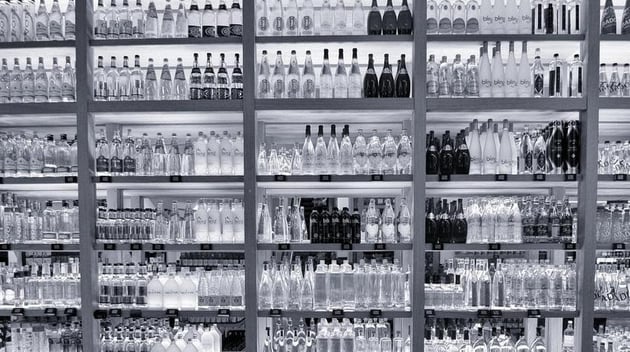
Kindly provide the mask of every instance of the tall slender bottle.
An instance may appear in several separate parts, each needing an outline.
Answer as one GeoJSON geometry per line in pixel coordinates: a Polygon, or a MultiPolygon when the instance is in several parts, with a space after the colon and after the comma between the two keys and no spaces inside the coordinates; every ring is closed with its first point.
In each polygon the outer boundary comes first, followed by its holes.
{"type": "Polygon", "coordinates": [[[357,52],[357,48],[353,48],[352,55],[352,59],[350,75],[348,77],[348,98],[362,98],[362,76],[360,68],[358,61],[357,52]]]}
{"type": "Polygon", "coordinates": [[[383,98],[384,97],[394,97],[395,93],[395,83],[391,67],[389,63],[389,54],[384,54],[384,63],[380,78],[379,79],[379,96],[383,98]]]}
{"type": "Polygon", "coordinates": [[[320,10],[320,24],[319,29],[320,35],[331,35],[333,30],[334,22],[334,13],[331,8],[330,0],[323,0],[320,10]]]}
{"type": "Polygon", "coordinates": [[[329,58],[329,54],[328,49],[324,49],[324,58],[323,62],[322,71],[320,75],[320,89],[319,98],[333,98],[333,88],[334,86],[332,73],[330,67],[329,58]]]}
{"type": "Polygon", "coordinates": [[[480,16],[481,20],[480,25],[480,34],[492,34],[494,30],[494,13],[492,4],[491,0],[481,0],[480,9],[480,16]]]}
{"type": "MultiPolygon", "coordinates": [[[[34,98],[34,102],[46,102],[48,99],[48,80],[46,72],[43,61],[43,57],[38,57],[38,66],[35,75],[34,98]]],[[[95,92],[98,88],[98,100],[105,100],[106,96],[106,87],[104,87],[105,81],[104,71],[102,69],[102,57],[100,57],[101,66],[100,67],[101,69],[99,78],[95,77],[95,81],[102,84],[97,84],[95,87],[95,92]]],[[[2,83],[0,83],[0,91],[2,91],[2,83]]],[[[94,98],[97,98],[96,94],[94,98]]],[[[1,102],[1,96],[0,99],[1,102]]]]}
{"type": "Polygon", "coordinates": [[[574,54],[574,59],[570,66],[569,71],[569,97],[583,97],[583,64],[578,54],[574,54]]]}
{"type": "Polygon", "coordinates": [[[289,0],[284,10],[285,25],[284,26],[284,35],[291,36],[296,36],[298,33],[298,19],[299,21],[298,12],[298,6],[296,0],[289,0]]]}
{"type": "Polygon", "coordinates": [[[569,3],[569,34],[579,34],[583,32],[583,13],[582,0],[571,0],[569,3]]]}
{"type": "Polygon", "coordinates": [[[327,160],[328,156],[327,149],[324,139],[323,134],[324,134],[323,129],[323,125],[318,125],[318,134],[316,143],[315,147],[314,162],[314,170],[315,174],[326,174],[328,170],[327,165],[327,160]]]}
{"type": "Polygon", "coordinates": [[[406,67],[405,54],[401,54],[400,65],[396,77],[396,97],[410,97],[411,85],[411,79],[406,67]]]}
{"type": "Polygon", "coordinates": [[[522,50],[518,73],[518,97],[531,97],[532,95],[531,80],[532,74],[529,63],[527,53],[527,43],[525,40],[522,44],[522,50]]]}
{"type": "Polygon", "coordinates": [[[507,23],[506,19],[508,14],[506,12],[505,0],[495,0],[493,7],[494,18],[493,25],[493,33],[498,34],[507,33],[507,23]]]}
{"type": "Polygon", "coordinates": [[[492,66],[492,81],[493,79],[492,88],[492,97],[505,97],[505,74],[504,67],[501,54],[501,42],[496,42],[495,50],[492,66]]]}
{"type": "MultiPolygon", "coordinates": [[[[487,133],[491,134],[485,139],[485,144],[483,150],[483,156],[482,173],[491,175],[497,173],[497,147],[494,139],[490,132],[487,133]]],[[[488,124],[488,129],[491,129],[491,124],[488,124]]]]}
{"type": "Polygon", "coordinates": [[[546,34],[545,19],[545,6],[543,0],[533,0],[532,18],[533,30],[533,34],[546,34]]]}
{"type": "Polygon", "coordinates": [[[235,37],[242,37],[243,31],[243,23],[242,10],[239,3],[239,0],[233,0],[229,13],[230,15],[230,36],[235,37]]]}
{"type": "Polygon", "coordinates": [[[315,173],[314,167],[315,159],[315,152],[313,144],[311,138],[311,126],[307,124],[305,135],[305,141],[303,145],[302,152],[302,172],[307,175],[311,175],[315,173]]]}
{"type": "Polygon", "coordinates": [[[346,10],[343,0],[338,0],[334,9],[334,16],[333,29],[336,34],[346,34],[347,32],[346,10]]]}
{"type": "Polygon", "coordinates": [[[439,97],[439,66],[435,60],[435,55],[431,54],[427,63],[426,72],[426,81],[427,97],[439,97]]]}
{"type": "Polygon", "coordinates": [[[557,2],[556,15],[556,34],[569,34],[569,9],[568,0],[561,0],[557,2]]]}
{"type": "Polygon", "coordinates": [[[538,128],[534,145],[533,154],[533,163],[534,161],[533,170],[534,174],[547,174],[547,147],[543,133],[542,129],[538,128]]]}
{"type": "Polygon", "coordinates": [[[240,66],[240,54],[235,52],[235,64],[232,72],[230,86],[230,99],[235,100],[243,100],[243,92],[244,88],[243,83],[243,74],[242,70],[240,66]]]}
{"type": "Polygon", "coordinates": [[[327,148],[327,172],[330,174],[340,174],[340,155],[339,146],[336,135],[336,125],[332,124],[331,127],[331,132],[327,148]]]}
{"type": "Polygon", "coordinates": [[[519,89],[519,82],[518,71],[514,51],[514,42],[510,40],[509,47],[509,54],[506,68],[505,73],[505,97],[517,97],[519,89]]]}
{"type": "Polygon", "coordinates": [[[519,174],[533,174],[533,147],[532,140],[530,135],[528,126],[524,125],[524,130],[521,136],[520,148],[519,157],[519,174]]]}
{"type": "Polygon", "coordinates": [[[282,59],[282,52],[278,50],[273,73],[271,77],[271,81],[273,93],[273,99],[280,99],[285,97],[285,88],[286,90],[285,81],[285,70],[284,65],[282,59]]]}
{"type": "Polygon", "coordinates": [[[493,85],[492,70],[489,59],[488,50],[488,43],[484,41],[483,46],[483,55],[481,59],[479,74],[480,79],[479,94],[480,97],[493,97],[493,85]]]}
{"type": "Polygon", "coordinates": [[[301,9],[299,13],[299,27],[300,35],[304,36],[313,35],[314,33],[314,8],[312,0],[305,0],[301,9]]]}
{"type": "Polygon", "coordinates": [[[305,59],[304,70],[302,75],[301,88],[303,98],[316,98],[315,78],[315,74],[314,70],[311,56],[311,52],[307,49],[305,59]]]}
{"type": "MultiPolygon", "coordinates": [[[[211,0],[206,0],[203,11],[202,16],[202,35],[205,39],[205,37],[217,37],[216,18],[216,13],[213,9],[211,0]]],[[[259,27],[264,24],[262,18],[260,23],[259,21],[259,27]]]]}
{"type": "Polygon", "coordinates": [[[498,165],[497,169],[499,174],[512,174],[512,147],[509,135],[509,126],[508,121],[506,118],[503,122],[503,128],[500,140],[499,154],[498,165]]]}
{"type": "MultiPolygon", "coordinates": [[[[518,7],[515,0],[506,0],[505,10],[506,14],[506,19],[504,28],[505,28],[507,34],[518,34],[519,32],[521,18],[518,7]]],[[[525,4],[522,5],[526,6],[525,4]]]]}
{"type": "Polygon", "coordinates": [[[520,0],[518,9],[520,18],[519,23],[518,34],[532,34],[532,27],[533,29],[532,20],[532,8],[530,0],[520,0]]]}
{"type": "Polygon", "coordinates": [[[376,74],[374,66],[373,54],[370,53],[368,56],[368,67],[364,78],[363,85],[363,90],[365,98],[377,98],[379,94],[379,86],[378,77],[376,74]]]}
{"type": "Polygon", "coordinates": [[[554,1],[546,0],[545,5],[544,13],[545,27],[545,34],[556,34],[557,27],[556,6],[556,2],[554,1]]]}
{"type": "Polygon", "coordinates": [[[534,97],[540,97],[544,96],[544,69],[541,60],[540,53],[540,49],[537,48],[533,66],[532,65],[533,85],[533,93],[534,97]]]}
{"type": "Polygon", "coordinates": [[[348,98],[348,78],[343,57],[343,49],[339,49],[338,59],[338,63],[335,74],[334,79],[334,98],[348,98]]]}
{"type": "Polygon", "coordinates": [[[381,35],[383,28],[383,23],[380,11],[376,0],[372,0],[372,3],[370,11],[368,15],[368,19],[367,26],[368,35],[381,35]]]}
{"type": "Polygon", "coordinates": [[[257,88],[257,98],[261,99],[271,98],[270,70],[268,60],[267,51],[263,49],[261,59],[258,71],[257,88]]]}
{"type": "Polygon", "coordinates": [[[606,1],[602,15],[601,26],[601,34],[606,35],[613,34],[617,34],[617,24],[615,12],[612,0],[606,0],[606,1]]]}
{"type": "Polygon", "coordinates": [[[290,63],[288,73],[286,79],[286,86],[287,84],[286,92],[288,98],[301,98],[300,89],[301,84],[300,79],[300,74],[299,67],[297,61],[296,51],[292,49],[290,63]]]}
{"type": "Polygon", "coordinates": [[[227,6],[224,0],[220,0],[219,7],[217,11],[217,33],[219,37],[231,37],[230,18],[230,14],[228,11],[227,6]]]}
{"type": "Polygon", "coordinates": [[[198,5],[196,0],[191,1],[191,2],[188,14],[188,38],[202,38],[201,15],[198,5]]]}
{"type": "Polygon", "coordinates": [[[400,11],[399,11],[397,20],[398,26],[398,35],[410,35],[413,31],[413,17],[407,0],[402,0],[400,11]]]}
{"type": "MultiPolygon", "coordinates": [[[[256,0],[256,5],[255,9],[256,13],[256,36],[264,36],[268,34],[269,28],[269,17],[267,0],[256,0]]],[[[210,7],[212,6],[211,2],[212,1],[208,0],[210,7]]]]}
{"type": "Polygon", "coordinates": [[[469,174],[473,175],[482,173],[483,165],[483,157],[482,153],[481,142],[478,127],[478,121],[475,119],[472,124],[472,128],[470,132],[471,135],[470,140],[469,152],[470,156],[470,165],[469,174]]]}

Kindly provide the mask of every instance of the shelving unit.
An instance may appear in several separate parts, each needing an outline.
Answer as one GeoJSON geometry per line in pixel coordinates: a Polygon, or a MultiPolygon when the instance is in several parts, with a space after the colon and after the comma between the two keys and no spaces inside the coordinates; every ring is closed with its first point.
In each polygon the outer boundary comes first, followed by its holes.
{"type": "MultiPolygon", "coordinates": [[[[425,317],[470,319],[499,313],[429,310],[424,307],[425,255],[430,252],[460,251],[534,251],[577,252],[580,297],[576,311],[499,311],[502,318],[576,318],[576,351],[586,351],[592,342],[594,318],[630,318],[630,313],[594,311],[593,297],[596,250],[615,250],[613,244],[597,245],[594,240],[598,181],[630,189],[612,176],[597,176],[597,142],[599,135],[599,109],[630,109],[630,98],[600,98],[597,83],[601,41],[630,41],[630,36],[599,36],[599,2],[585,1],[587,34],[574,35],[426,35],[426,3],[413,0],[414,36],[366,36],[256,37],[254,1],[243,1],[243,38],[91,40],[93,0],[77,1],[77,41],[0,43],[0,50],[56,48],[75,49],[77,77],[77,103],[0,104],[0,121],[11,127],[66,124],[69,119],[55,120],[58,115],[71,116],[79,138],[79,175],[75,177],[0,178],[0,190],[79,192],[81,244],[22,244],[0,245],[0,251],[80,251],[82,307],[77,312],[82,318],[84,350],[98,351],[98,322],[94,316],[149,317],[179,316],[243,318],[245,322],[247,351],[255,351],[259,343],[260,320],[276,317],[345,318],[379,317],[406,320],[413,328],[413,352],[422,352],[425,317]],[[495,176],[453,175],[446,179],[425,173],[426,127],[435,122],[427,115],[440,112],[457,112],[464,116],[489,112],[509,113],[514,111],[569,112],[578,114],[581,122],[581,173],[575,176],[547,175],[542,179],[534,175],[507,175],[503,180],[495,176]],[[379,310],[314,312],[257,310],[258,268],[263,251],[295,252],[403,252],[412,259],[411,311],[379,310]],[[426,98],[426,76],[419,71],[427,64],[427,45],[511,40],[549,43],[572,42],[580,46],[587,67],[585,98],[493,98],[457,99],[426,98]],[[256,176],[256,149],[263,137],[259,122],[279,121],[288,113],[301,114],[300,126],[309,123],[313,113],[326,122],[331,113],[354,113],[363,112],[350,120],[381,124],[379,114],[390,113],[385,120],[408,128],[415,146],[413,176],[388,175],[256,176]],[[235,252],[244,253],[246,270],[245,289],[246,310],[202,310],[169,312],[165,310],[104,308],[97,305],[97,257],[99,252],[114,250],[152,252],[170,251],[235,252]],[[294,44],[343,43],[347,49],[353,42],[375,47],[383,42],[412,50],[408,63],[418,71],[412,77],[413,98],[369,99],[294,99],[272,100],[255,99],[257,44],[287,46],[294,44]],[[474,187],[488,195],[495,188],[501,192],[527,194],[540,189],[576,188],[578,204],[578,243],[562,244],[445,244],[441,248],[425,243],[424,198],[448,189],[455,195],[474,187]],[[168,121],[170,114],[193,113],[197,116],[169,122],[173,124],[212,124],[218,121],[241,125],[245,142],[243,176],[96,176],[94,163],[95,127],[101,124],[138,124],[168,121]],[[153,101],[97,102],[92,100],[92,75],[95,51],[121,46],[131,56],[136,46],[151,46],[156,52],[166,45],[172,50],[193,47],[201,52],[224,46],[241,48],[244,72],[244,99],[240,101],[153,101]],[[256,204],[264,193],[288,196],[296,193],[325,195],[406,195],[413,199],[413,242],[396,244],[352,244],[256,243],[256,204]],[[127,243],[106,244],[95,241],[97,191],[119,199],[123,191],[177,194],[213,190],[242,194],[245,207],[245,243],[181,244],[127,243]],[[138,114],[149,115],[147,119],[137,118],[138,114]],[[225,119],[224,113],[234,114],[225,119]]],[[[43,308],[25,309],[25,316],[51,316],[43,308]]],[[[19,315],[10,308],[0,308],[0,316],[19,315]]],[[[67,314],[59,308],[54,315],[67,314]]]]}

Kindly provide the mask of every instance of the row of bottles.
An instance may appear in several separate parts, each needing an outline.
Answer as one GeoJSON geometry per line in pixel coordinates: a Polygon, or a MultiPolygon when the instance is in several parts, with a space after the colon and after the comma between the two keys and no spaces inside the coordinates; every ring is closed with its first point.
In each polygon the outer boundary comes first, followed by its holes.
{"type": "Polygon", "coordinates": [[[181,209],[177,201],[173,201],[170,209],[165,209],[163,201],[158,201],[155,209],[107,209],[105,204],[101,203],[98,211],[96,239],[105,242],[127,242],[131,241],[153,243],[244,243],[244,211],[242,202],[238,199],[224,201],[215,199],[200,199],[195,203],[188,200],[185,204],[185,208],[181,209]]]}
{"type": "Polygon", "coordinates": [[[382,15],[377,0],[372,0],[371,8],[366,12],[362,0],[354,0],[350,14],[343,0],[337,0],[333,7],[331,0],[324,0],[319,8],[314,8],[312,0],[305,0],[300,8],[296,0],[256,0],[256,36],[284,36],[341,35],[397,35],[407,35],[413,32],[413,18],[407,0],[402,1],[397,15],[393,5],[392,0],[388,0],[382,15]],[[319,21],[315,21],[317,12],[319,21]]]}
{"type": "Polygon", "coordinates": [[[596,310],[605,310],[626,311],[630,310],[630,257],[617,255],[617,257],[609,258],[600,258],[596,267],[595,276],[595,288],[594,297],[596,310]]]}
{"type": "Polygon", "coordinates": [[[601,17],[601,34],[607,35],[624,34],[630,34],[630,4],[626,1],[622,16],[620,25],[618,27],[617,19],[614,6],[612,0],[606,0],[601,17]]]}
{"type": "Polygon", "coordinates": [[[513,40],[509,44],[508,64],[504,64],[501,51],[501,42],[496,42],[491,58],[488,51],[488,42],[484,42],[480,50],[480,59],[478,64],[474,54],[469,57],[465,64],[461,54],[457,54],[453,62],[449,64],[446,56],[442,56],[441,62],[437,62],[434,55],[430,55],[427,65],[427,96],[432,97],[571,97],[582,97],[584,90],[584,65],[579,55],[575,54],[570,62],[561,59],[557,53],[553,55],[553,59],[548,63],[546,71],[541,58],[540,49],[536,49],[534,62],[530,65],[527,53],[527,42],[522,42],[522,52],[520,61],[517,65],[513,40]]]}
{"type": "Polygon", "coordinates": [[[607,351],[622,352],[630,349],[630,328],[627,321],[609,319],[605,325],[599,325],[597,330],[593,329],[593,351],[607,351]]]}
{"type": "Polygon", "coordinates": [[[258,68],[257,91],[257,97],[262,99],[301,98],[369,98],[410,97],[411,91],[411,78],[406,66],[404,53],[398,62],[398,68],[395,76],[389,61],[389,54],[384,54],[384,62],[380,77],[377,76],[374,64],[373,54],[368,54],[368,64],[365,75],[362,74],[358,59],[357,49],[355,47],[352,51],[352,60],[349,74],[347,73],[343,49],[339,49],[337,66],[334,75],[329,60],[329,50],[325,48],[321,73],[317,74],[314,68],[310,49],[306,53],[302,71],[299,66],[296,51],[292,49],[288,72],[285,69],[281,51],[278,50],[273,70],[271,71],[266,50],[263,50],[260,64],[258,68]]]}
{"type": "Polygon", "coordinates": [[[134,67],[130,69],[128,56],[124,56],[122,68],[118,69],[115,56],[111,56],[111,65],[107,68],[103,67],[103,57],[99,55],[97,67],[94,73],[94,100],[101,101],[174,100],[236,100],[243,99],[243,73],[240,66],[239,53],[235,54],[235,65],[230,79],[226,66],[224,53],[220,54],[221,62],[216,75],[213,66],[211,53],[207,53],[207,63],[203,74],[198,64],[198,54],[195,52],[193,66],[187,81],[182,58],[178,58],[174,78],[171,74],[168,59],[164,58],[159,80],[154,66],[153,59],[149,58],[146,71],[140,65],[140,56],[134,55],[134,67]]]}
{"type": "MultiPolygon", "coordinates": [[[[191,323],[178,320],[160,319],[132,318],[123,320],[115,325],[112,321],[101,322],[100,336],[100,351],[126,351],[161,352],[222,352],[229,344],[227,337],[224,345],[224,338],[223,334],[216,324],[191,323]]],[[[226,349],[227,352],[233,349],[226,349]]]]}
{"type": "Polygon", "coordinates": [[[568,198],[556,199],[552,196],[547,197],[500,197],[468,198],[464,206],[462,199],[450,202],[446,199],[442,199],[440,207],[440,199],[428,198],[427,203],[426,226],[426,243],[572,243],[576,234],[575,228],[577,219],[569,203],[568,198]]]}
{"type": "Polygon", "coordinates": [[[596,234],[597,234],[597,243],[625,243],[630,242],[630,210],[627,201],[610,201],[603,205],[597,207],[596,234]]]}
{"type": "Polygon", "coordinates": [[[8,133],[0,132],[0,175],[4,177],[30,177],[53,176],[76,176],[78,171],[78,161],[77,154],[78,148],[76,134],[73,141],[69,141],[67,134],[61,134],[56,142],[54,136],[50,134],[46,135],[45,139],[39,137],[36,131],[28,135],[24,132],[14,133],[8,133]]]}
{"type": "Polygon", "coordinates": [[[0,3],[0,42],[20,42],[60,40],[75,40],[76,18],[75,0],[68,0],[67,3],[66,11],[62,13],[58,0],[52,0],[52,6],[49,12],[45,0],[39,0],[39,4],[36,9],[36,0],[24,0],[20,1],[14,0],[7,0],[0,3]]]}
{"type": "Polygon", "coordinates": [[[428,0],[427,5],[427,33],[452,34],[536,34],[544,35],[555,34],[579,34],[583,32],[583,15],[582,0],[559,1],[553,0],[520,0],[517,5],[517,0],[495,0],[493,5],[490,0],[442,0],[438,2],[434,0],[428,0]]]}
{"type": "Polygon", "coordinates": [[[204,7],[200,8],[197,0],[190,1],[190,7],[186,8],[184,0],[179,0],[178,8],[174,9],[171,4],[171,0],[167,0],[160,18],[154,1],[149,1],[148,7],[145,11],[141,0],[135,0],[135,7],[131,8],[128,0],[123,0],[122,7],[118,8],[115,0],[111,0],[109,7],[104,7],[103,0],[99,0],[94,16],[94,38],[99,39],[161,38],[188,38],[215,37],[241,37],[243,29],[242,18],[242,11],[238,0],[234,0],[229,11],[225,0],[221,0],[218,9],[213,9],[212,0],[207,0],[204,7]]]}
{"type": "Polygon", "coordinates": [[[323,259],[317,265],[315,271],[313,262],[310,257],[303,267],[298,258],[291,266],[288,261],[276,264],[265,262],[259,281],[258,294],[258,309],[281,309],[311,311],[322,311],[334,309],[343,309],[348,310],[381,308],[395,310],[407,310],[410,306],[409,285],[410,273],[402,268],[397,258],[392,265],[385,258],[378,265],[374,258],[369,264],[362,258],[359,263],[351,264],[346,260],[340,265],[333,261],[327,265],[323,259]]]}
{"type": "Polygon", "coordinates": [[[540,309],[574,311],[576,307],[577,292],[576,270],[573,261],[563,265],[550,265],[547,260],[535,261],[529,261],[522,259],[507,259],[502,263],[500,259],[496,259],[496,266],[487,259],[459,258],[447,260],[445,268],[441,266],[442,272],[427,276],[425,284],[425,308],[461,311],[467,311],[488,308],[513,310],[540,309]]]}
{"type": "Polygon", "coordinates": [[[427,136],[426,171],[428,175],[468,174],[472,175],[519,174],[527,175],[538,174],[579,174],[580,146],[580,129],[578,120],[563,121],[557,120],[543,127],[539,125],[530,132],[528,125],[524,125],[523,132],[514,132],[513,123],[503,119],[501,133],[499,133],[499,124],[490,119],[479,128],[479,122],[475,119],[468,128],[457,133],[454,142],[448,130],[443,134],[440,142],[431,130],[427,136]]]}
{"type": "Polygon", "coordinates": [[[43,352],[65,351],[82,352],[83,348],[81,319],[76,317],[70,318],[60,318],[55,321],[33,321],[29,320],[11,321],[4,321],[0,327],[3,332],[3,339],[0,343],[0,349],[7,351],[20,351],[43,352]]]}
{"type": "Polygon", "coordinates": [[[47,261],[41,264],[32,264],[28,266],[20,266],[0,264],[0,295],[2,299],[2,304],[6,306],[27,307],[73,307],[80,306],[81,298],[79,263],[78,258],[68,257],[55,257],[53,262],[47,261]]]}
{"type": "Polygon", "coordinates": [[[279,150],[274,143],[268,152],[264,144],[260,145],[257,162],[258,175],[324,175],[381,174],[385,175],[404,174],[410,175],[412,171],[413,150],[411,137],[407,135],[407,131],[402,129],[400,136],[393,137],[391,128],[387,130],[386,135],[381,139],[376,130],[372,130],[372,134],[367,140],[363,135],[363,130],[359,129],[353,143],[350,137],[349,125],[344,125],[340,141],[337,138],[336,125],[332,124],[330,128],[330,136],[327,144],[324,135],[324,125],[318,125],[317,139],[314,146],[311,134],[311,125],[306,125],[305,138],[303,145],[295,144],[291,151],[282,146],[279,150]]]}
{"type": "Polygon", "coordinates": [[[61,243],[78,242],[80,237],[79,226],[79,215],[78,200],[64,200],[56,203],[51,200],[43,202],[35,200],[19,198],[14,193],[2,193],[0,207],[0,241],[7,243],[37,243],[46,242],[61,243]]]}
{"type": "Polygon", "coordinates": [[[64,68],[59,66],[57,58],[53,56],[52,66],[49,72],[45,66],[43,57],[39,57],[37,68],[33,69],[31,58],[27,56],[25,68],[22,70],[19,58],[14,58],[12,70],[10,69],[6,58],[2,58],[2,65],[0,68],[0,103],[27,103],[58,102],[73,102],[76,98],[76,72],[71,63],[71,58],[66,55],[64,68]]]}
{"type": "Polygon", "coordinates": [[[151,262],[143,264],[132,263],[122,264],[99,263],[99,305],[103,307],[140,307],[172,309],[222,308],[244,309],[244,269],[240,266],[194,267],[195,271],[190,267],[171,264],[166,265],[152,257],[151,262]]]}
{"type": "Polygon", "coordinates": [[[115,131],[110,142],[101,128],[96,143],[96,170],[98,175],[131,176],[135,175],[148,176],[181,175],[185,176],[202,175],[243,175],[244,169],[243,150],[243,139],[239,130],[234,137],[224,130],[220,137],[214,130],[210,132],[209,136],[200,131],[196,140],[188,133],[185,138],[183,148],[180,149],[180,141],[176,133],[172,133],[169,143],[159,131],[155,140],[150,139],[147,133],[143,133],[141,138],[132,136],[131,129],[127,130],[127,137],[123,140],[119,130],[115,131]]]}
{"type": "Polygon", "coordinates": [[[598,174],[605,175],[627,174],[630,173],[630,143],[628,140],[624,141],[618,140],[613,143],[609,141],[605,141],[602,143],[598,144],[598,174]]]}
{"type": "Polygon", "coordinates": [[[612,70],[609,76],[608,73],[607,64],[604,63],[600,64],[599,83],[600,97],[626,97],[630,96],[630,64],[624,64],[623,73],[621,76],[619,72],[619,65],[616,63],[611,64],[612,70]]]}

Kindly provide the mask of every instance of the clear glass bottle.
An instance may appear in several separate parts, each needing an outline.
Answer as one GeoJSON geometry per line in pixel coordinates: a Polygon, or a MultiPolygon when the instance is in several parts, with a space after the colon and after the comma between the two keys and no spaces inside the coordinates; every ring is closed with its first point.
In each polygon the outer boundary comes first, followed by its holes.
{"type": "Polygon", "coordinates": [[[145,86],[144,76],[142,70],[140,66],[140,56],[135,54],[134,61],[134,67],[130,74],[130,100],[144,100],[145,86]]]}
{"type": "Polygon", "coordinates": [[[127,56],[123,56],[123,66],[118,75],[118,94],[119,100],[123,101],[127,101],[131,99],[130,93],[131,87],[131,73],[129,69],[128,58],[127,56]]]}
{"type": "Polygon", "coordinates": [[[171,0],[166,0],[165,8],[162,19],[160,38],[175,38],[175,15],[173,12],[171,4],[171,0]]]}
{"type": "Polygon", "coordinates": [[[169,66],[167,57],[164,61],[160,77],[159,92],[159,100],[173,100],[173,84],[169,66]]]}
{"type": "Polygon", "coordinates": [[[62,16],[58,0],[53,0],[51,11],[49,17],[49,28],[50,38],[53,40],[64,40],[62,16]]]}
{"type": "Polygon", "coordinates": [[[144,31],[144,36],[147,38],[155,38],[160,37],[159,23],[157,11],[154,1],[149,1],[148,8],[146,13],[146,17],[144,31]]]}
{"type": "Polygon", "coordinates": [[[348,78],[343,57],[343,49],[339,49],[338,62],[334,79],[334,98],[348,98],[348,78]]]}
{"type": "Polygon", "coordinates": [[[63,74],[57,62],[57,58],[55,56],[53,59],[53,66],[49,76],[48,93],[50,102],[62,102],[63,74]]]}
{"type": "Polygon", "coordinates": [[[173,85],[174,94],[173,98],[176,100],[188,100],[188,86],[185,72],[184,71],[183,62],[182,58],[177,58],[177,63],[173,85]]]}
{"type": "Polygon", "coordinates": [[[334,86],[332,73],[330,67],[329,59],[329,55],[328,49],[324,49],[324,59],[322,69],[320,76],[320,83],[319,98],[333,98],[333,94],[334,86]]]}

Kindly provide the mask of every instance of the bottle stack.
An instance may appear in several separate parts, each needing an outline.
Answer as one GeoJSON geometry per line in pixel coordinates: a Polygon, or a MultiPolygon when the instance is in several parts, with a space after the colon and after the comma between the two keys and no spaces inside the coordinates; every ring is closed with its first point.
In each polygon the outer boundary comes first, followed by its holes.
{"type": "Polygon", "coordinates": [[[2,65],[0,68],[0,104],[5,103],[31,103],[54,102],[73,102],[76,98],[76,74],[75,69],[72,65],[70,56],[66,56],[65,61],[65,65],[62,69],[59,65],[57,57],[53,57],[52,66],[49,73],[45,66],[43,57],[39,57],[37,68],[33,69],[32,61],[30,57],[26,57],[26,64],[22,71],[20,62],[18,58],[14,58],[12,69],[9,69],[9,64],[7,58],[2,58],[2,65]]]}
{"type": "Polygon", "coordinates": [[[4,321],[0,326],[0,332],[3,337],[0,343],[0,349],[8,351],[13,351],[23,349],[26,351],[39,352],[68,350],[69,351],[81,351],[83,345],[81,319],[76,317],[70,318],[56,318],[57,322],[45,321],[29,321],[25,320],[15,321],[4,321]]]}
{"type": "Polygon", "coordinates": [[[75,0],[67,0],[66,11],[62,13],[58,0],[52,0],[52,6],[49,8],[46,4],[46,0],[40,0],[37,8],[34,0],[12,1],[7,1],[0,2],[0,42],[21,42],[75,40],[76,19],[75,0]]]}

